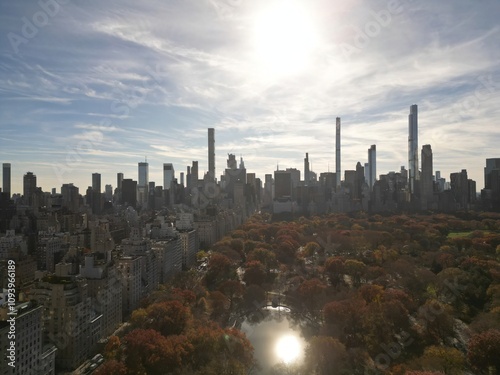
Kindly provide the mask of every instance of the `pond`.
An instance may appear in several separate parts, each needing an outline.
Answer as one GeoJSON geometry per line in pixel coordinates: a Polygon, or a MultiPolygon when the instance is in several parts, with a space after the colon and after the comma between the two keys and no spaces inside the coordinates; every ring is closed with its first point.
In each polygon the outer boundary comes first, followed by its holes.
{"type": "Polygon", "coordinates": [[[245,334],[254,347],[254,355],[259,365],[259,369],[251,374],[262,375],[268,374],[273,367],[281,363],[287,365],[301,364],[304,358],[304,353],[307,343],[301,332],[301,327],[293,322],[289,314],[290,310],[285,307],[274,308],[269,306],[255,313],[251,316],[245,319],[241,325],[241,329],[245,334]]]}

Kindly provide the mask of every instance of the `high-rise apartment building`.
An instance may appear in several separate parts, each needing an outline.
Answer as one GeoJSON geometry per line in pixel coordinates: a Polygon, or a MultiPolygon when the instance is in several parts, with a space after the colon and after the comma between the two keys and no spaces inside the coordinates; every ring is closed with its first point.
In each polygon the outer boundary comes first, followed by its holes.
{"type": "Polygon", "coordinates": [[[418,166],[419,168],[418,156],[418,106],[415,104],[410,107],[409,122],[408,150],[409,170],[409,192],[411,197],[415,197],[417,186],[417,180],[419,180],[419,173],[418,166]]]}
{"type": "Polygon", "coordinates": [[[102,316],[100,337],[105,338],[113,334],[113,333],[122,322],[122,285],[117,272],[115,265],[104,261],[96,261],[94,254],[85,255],[85,261],[84,265],[80,265],[80,276],[86,279],[89,296],[92,300],[92,307],[102,316]]]}
{"type": "Polygon", "coordinates": [[[209,170],[208,170],[210,182],[215,180],[215,145],[214,128],[209,128],[208,131],[208,158],[209,170]]]}
{"type": "Polygon", "coordinates": [[[2,168],[3,173],[2,176],[3,181],[2,188],[2,192],[8,194],[9,199],[11,195],[11,164],[9,163],[3,163],[2,168]]]}
{"type": "Polygon", "coordinates": [[[12,317],[6,314],[9,313],[7,305],[0,307],[0,348],[2,355],[0,361],[0,374],[7,374],[46,375],[53,375],[55,372],[55,356],[56,350],[55,346],[50,344],[44,345],[42,334],[42,306],[35,306],[32,302],[16,303],[17,316],[15,318],[15,369],[9,367],[7,357],[10,346],[9,332],[11,325],[7,320],[12,317]]]}
{"type": "Polygon", "coordinates": [[[341,118],[337,116],[336,121],[336,188],[339,189],[341,185],[341,118]]]}
{"type": "Polygon", "coordinates": [[[30,291],[30,298],[38,303],[43,309],[43,330],[48,340],[54,343],[58,349],[56,353],[56,365],[62,369],[73,370],[86,360],[96,348],[101,332],[101,315],[97,315],[91,306],[91,299],[88,294],[88,284],[84,279],[69,275],[71,264],[58,264],[54,275],[47,276],[37,283],[30,291]]]}
{"type": "Polygon", "coordinates": [[[371,145],[370,149],[368,149],[368,164],[369,168],[368,173],[368,182],[370,189],[373,189],[377,176],[376,173],[376,145],[371,145]]]}

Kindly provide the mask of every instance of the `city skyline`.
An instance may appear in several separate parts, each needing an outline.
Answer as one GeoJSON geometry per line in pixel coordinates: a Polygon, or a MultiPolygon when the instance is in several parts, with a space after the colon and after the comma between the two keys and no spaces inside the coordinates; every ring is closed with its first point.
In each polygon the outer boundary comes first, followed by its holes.
{"type": "Polygon", "coordinates": [[[372,145],[377,145],[377,175],[408,166],[408,106],[419,104],[419,145],[432,145],[434,169],[449,181],[450,174],[463,170],[483,188],[485,159],[498,157],[500,134],[496,121],[499,117],[500,81],[497,16],[500,4],[492,0],[471,8],[465,0],[446,5],[423,1],[361,1],[357,4],[288,2],[209,1],[203,2],[100,3],[93,1],[82,4],[45,1],[31,4],[5,3],[0,22],[0,163],[11,163],[11,193],[22,193],[23,175],[30,171],[37,175],[37,183],[45,192],[71,182],[83,190],[92,184],[92,172],[102,174],[102,186],[111,183],[115,188],[116,172],[137,181],[137,163],[147,158],[150,170],[149,180],[161,184],[164,163],[172,163],[178,174],[198,160],[200,179],[207,170],[207,127],[216,129],[215,171],[224,170],[227,153],[242,155],[247,167],[263,180],[265,174],[280,168],[301,168],[306,152],[313,172],[335,171],[335,117],[342,117],[342,171],[354,170],[357,162],[367,163],[366,150],[372,145]]]}

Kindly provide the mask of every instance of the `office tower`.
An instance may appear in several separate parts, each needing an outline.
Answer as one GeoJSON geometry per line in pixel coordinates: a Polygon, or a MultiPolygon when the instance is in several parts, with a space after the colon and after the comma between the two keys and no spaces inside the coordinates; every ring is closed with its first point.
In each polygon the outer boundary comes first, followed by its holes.
{"type": "Polygon", "coordinates": [[[469,204],[470,200],[470,192],[469,188],[470,183],[468,177],[467,172],[464,168],[461,172],[455,173],[450,174],[451,190],[456,204],[459,206],[453,208],[468,209],[469,204]]]}
{"type": "Polygon", "coordinates": [[[274,172],[274,181],[275,190],[274,199],[278,200],[292,197],[292,171],[280,171],[278,170],[274,172]]]}
{"type": "Polygon", "coordinates": [[[227,169],[233,170],[237,169],[237,162],[234,154],[228,154],[227,165],[227,169]]]}
{"type": "Polygon", "coordinates": [[[193,187],[197,187],[198,185],[199,176],[198,173],[198,161],[194,161],[192,162],[191,173],[191,182],[193,187]]]}
{"type": "Polygon", "coordinates": [[[493,189],[493,185],[497,185],[497,182],[496,182],[494,177],[498,176],[498,171],[500,171],[500,158],[488,158],[490,159],[486,159],[486,166],[484,169],[484,185],[485,189],[493,189]],[[497,172],[495,173],[491,173],[495,171],[497,172]]]}
{"type": "Polygon", "coordinates": [[[61,188],[61,192],[63,199],[63,207],[65,207],[69,210],[73,212],[78,212],[80,203],[79,200],[79,188],[75,186],[71,183],[67,184],[63,184],[61,188]]]}
{"type": "Polygon", "coordinates": [[[92,176],[92,189],[97,192],[101,193],[101,174],[97,173],[93,173],[92,176]]]}
{"type": "Polygon", "coordinates": [[[337,117],[336,120],[336,185],[337,189],[339,189],[341,184],[341,121],[340,117],[337,117]]]}
{"type": "Polygon", "coordinates": [[[184,179],[185,175],[184,172],[181,172],[180,175],[180,183],[183,187],[184,185],[184,179]]]}
{"type": "Polygon", "coordinates": [[[101,200],[101,174],[97,173],[93,173],[92,176],[92,190],[91,194],[90,203],[93,215],[94,214],[100,214],[101,212],[102,205],[101,200]]]}
{"type": "Polygon", "coordinates": [[[208,128],[208,160],[209,170],[208,170],[210,182],[215,180],[215,143],[214,132],[214,128],[208,128]]]}
{"type": "Polygon", "coordinates": [[[138,165],[138,187],[147,187],[147,186],[149,182],[149,164],[146,162],[139,162],[138,165]]]}
{"type": "Polygon", "coordinates": [[[409,166],[409,190],[410,196],[414,196],[416,193],[416,181],[419,180],[418,165],[419,167],[418,156],[418,106],[415,104],[410,107],[409,122],[408,150],[409,166]]]}
{"type": "Polygon", "coordinates": [[[304,161],[304,181],[305,185],[308,185],[310,181],[310,170],[308,154],[307,152],[304,161]]]}
{"type": "Polygon", "coordinates": [[[105,200],[109,202],[112,201],[113,192],[112,185],[108,184],[106,184],[105,187],[105,200]]]}
{"type": "Polygon", "coordinates": [[[11,195],[11,164],[9,163],[3,163],[3,177],[2,192],[8,194],[9,199],[11,195]]]}
{"type": "Polygon", "coordinates": [[[170,189],[171,185],[174,180],[175,176],[175,171],[172,163],[164,163],[163,166],[163,189],[166,190],[170,189]]]}
{"type": "Polygon", "coordinates": [[[421,161],[422,165],[421,172],[421,178],[420,180],[421,186],[422,209],[428,209],[428,202],[432,201],[434,188],[433,175],[433,156],[432,152],[431,145],[423,145],[421,153],[421,161]]]}
{"type": "Polygon", "coordinates": [[[132,180],[133,179],[123,179],[122,184],[122,199],[123,203],[133,207],[134,208],[136,207],[137,201],[137,182],[132,180]]]}
{"type": "Polygon", "coordinates": [[[363,166],[362,166],[360,162],[358,162],[356,166],[356,172],[354,186],[354,190],[352,195],[353,199],[360,199],[362,198],[362,194],[363,188],[365,181],[365,170],[363,166]]]}
{"type": "Polygon", "coordinates": [[[23,180],[23,194],[25,203],[31,206],[33,205],[34,195],[36,191],[36,174],[35,176],[32,172],[28,172],[24,175],[23,180]]]}
{"type": "Polygon", "coordinates": [[[146,204],[147,200],[148,193],[149,173],[149,164],[146,162],[138,162],[138,173],[137,196],[137,203],[142,206],[142,205],[146,204]]]}
{"type": "Polygon", "coordinates": [[[373,189],[373,187],[375,183],[377,175],[376,174],[376,145],[371,145],[370,149],[368,149],[368,162],[369,166],[368,177],[368,182],[370,189],[373,189]]]}
{"type": "Polygon", "coordinates": [[[122,173],[117,173],[117,189],[121,190],[122,188],[122,182],[124,178],[124,174],[122,173]]]}

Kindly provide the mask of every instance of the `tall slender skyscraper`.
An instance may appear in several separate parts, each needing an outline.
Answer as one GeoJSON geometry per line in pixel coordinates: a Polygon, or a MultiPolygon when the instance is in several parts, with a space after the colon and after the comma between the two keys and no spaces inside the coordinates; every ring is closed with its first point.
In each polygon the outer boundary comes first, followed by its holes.
{"type": "Polygon", "coordinates": [[[370,187],[370,189],[373,189],[374,184],[376,180],[376,145],[371,145],[370,149],[368,149],[368,163],[369,167],[368,176],[368,183],[370,187]]]}
{"type": "Polygon", "coordinates": [[[9,163],[3,163],[3,174],[2,179],[3,177],[2,192],[3,192],[8,194],[10,199],[11,193],[11,164],[9,163]]]}
{"type": "Polygon", "coordinates": [[[418,106],[415,104],[410,107],[409,122],[408,152],[409,164],[409,191],[411,196],[416,195],[416,180],[419,180],[419,175],[418,168],[419,164],[418,159],[418,106]]]}
{"type": "Polygon", "coordinates": [[[214,128],[208,128],[208,159],[209,169],[208,171],[210,180],[213,181],[215,180],[215,145],[214,128]]]}
{"type": "Polygon", "coordinates": [[[337,116],[336,121],[336,187],[340,189],[341,181],[341,118],[337,116]]]}
{"type": "Polygon", "coordinates": [[[307,152],[304,161],[304,181],[305,185],[308,185],[310,181],[310,170],[308,154],[307,152]]]}
{"type": "Polygon", "coordinates": [[[146,162],[138,162],[138,172],[137,195],[138,204],[143,205],[147,203],[148,196],[149,174],[149,164],[146,162]]]}

